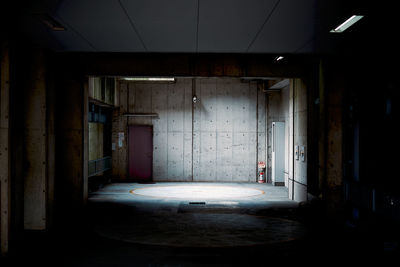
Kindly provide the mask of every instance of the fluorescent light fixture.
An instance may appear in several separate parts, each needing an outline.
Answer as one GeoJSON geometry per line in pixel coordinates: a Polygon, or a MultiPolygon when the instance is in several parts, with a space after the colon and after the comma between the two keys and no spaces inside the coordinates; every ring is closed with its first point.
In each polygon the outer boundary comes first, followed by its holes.
{"type": "Polygon", "coordinates": [[[149,81],[167,81],[171,82],[175,81],[175,78],[148,78],[149,81]]]}
{"type": "Polygon", "coordinates": [[[283,59],[285,57],[281,56],[279,56],[274,59],[277,61],[279,61],[283,59]]]}
{"type": "Polygon", "coordinates": [[[338,26],[334,29],[329,32],[334,33],[341,33],[343,32],[358,21],[364,17],[361,15],[353,15],[344,22],[338,26]]]}
{"type": "Polygon", "coordinates": [[[169,78],[151,77],[122,77],[121,80],[130,81],[153,81],[170,82],[174,82],[175,80],[175,78],[169,78]]]}

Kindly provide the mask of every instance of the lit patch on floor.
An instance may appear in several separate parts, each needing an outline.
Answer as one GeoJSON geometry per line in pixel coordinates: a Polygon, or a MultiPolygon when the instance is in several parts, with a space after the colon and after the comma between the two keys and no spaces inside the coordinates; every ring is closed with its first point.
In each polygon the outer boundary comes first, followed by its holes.
{"type": "Polygon", "coordinates": [[[229,199],[248,198],[264,194],[263,190],[251,188],[241,187],[218,186],[200,185],[186,185],[184,186],[154,186],[134,189],[129,192],[133,194],[138,195],[159,198],[189,199],[199,199],[203,200],[214,199],[222,199],[224,200],[229,199]]]}

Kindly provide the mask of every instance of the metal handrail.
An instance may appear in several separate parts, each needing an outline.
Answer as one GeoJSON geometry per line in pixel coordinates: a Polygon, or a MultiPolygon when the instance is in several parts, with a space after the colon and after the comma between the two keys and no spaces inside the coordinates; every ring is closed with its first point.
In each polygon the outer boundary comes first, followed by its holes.
{"type": "Polygon", "coordinates": [[[110,156],[106,157],[89,161],[88,166],[88,177],[90,177],[98,174],[111,169],[111,157],[110,156]]]}

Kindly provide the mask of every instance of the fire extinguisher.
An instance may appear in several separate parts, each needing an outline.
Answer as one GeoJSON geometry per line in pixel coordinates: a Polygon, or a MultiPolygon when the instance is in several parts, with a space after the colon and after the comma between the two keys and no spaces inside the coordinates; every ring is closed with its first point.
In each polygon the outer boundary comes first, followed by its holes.
{"type": "Polygon", "coordinates": [[[264,183],[266,182],[265,175],[265,162],[259,162],[258,165],[258,183],[264,183]]]}

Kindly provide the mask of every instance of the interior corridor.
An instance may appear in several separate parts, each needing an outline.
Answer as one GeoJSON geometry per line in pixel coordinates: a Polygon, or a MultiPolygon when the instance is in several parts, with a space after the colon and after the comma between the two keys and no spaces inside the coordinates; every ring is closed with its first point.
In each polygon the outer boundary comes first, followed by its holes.
{"type": "Polygon", "coordinates": [[[396,1],[328,0],[173,0],[65,0],[9,1],[0,2],[0,266],[209,266],[306,265],[362,265],[377,259],[382,266],[394,258],[397,263],[400,250],[400,181],[397,168],[400,148],[398,129],[400,118],[400,81],[396,62],[400,60],[396,1]]]}

